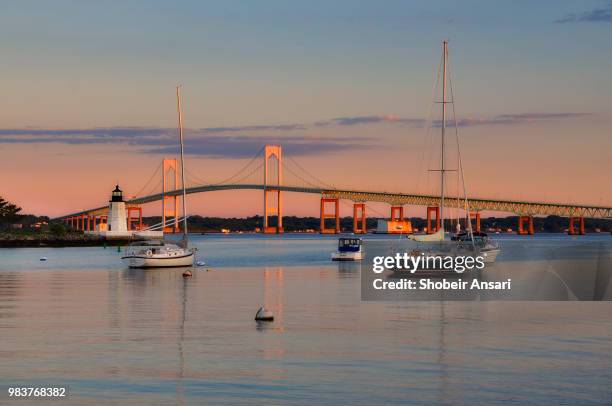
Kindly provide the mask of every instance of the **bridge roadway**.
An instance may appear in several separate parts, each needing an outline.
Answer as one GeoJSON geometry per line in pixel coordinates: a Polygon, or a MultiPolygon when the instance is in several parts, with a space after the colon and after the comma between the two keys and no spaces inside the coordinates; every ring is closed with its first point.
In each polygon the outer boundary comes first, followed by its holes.
{"type": "MultiPolygon", "coordinates": [[[[612,218],[612,207],[593,206],[552,203],[524,202],[517,201],[482,199],[467,199],[472,212],[488,211],[507,212],[522,215],[536,216],[541,215],[555,215],[565,217],[612,218]]],[[[440,204],[440,196],[378,192],[374,192],[294,186],[267,186],[267,189],[289,192],[317,194],[327,198],[336,198],[350,200],[358,202],[381,202],[393,205],[405,205],[436,206],[440,204]]],[[[220,184],[218,185],[206,185],[187,188],[185,193],[189,194],[227,190],[264,190],[264,184],[220,184]]],[[[57,218],[59,220],[81,215],[106,214],[108,205],[65,215],[57,218]]],[[[154,202],[162,199],[162,193],[136,198],[127,201],[128,206],[154,202]]],[[[464,207],[464,199],[448,196],[445,200],[445,207],[464,207]]],[[[178,196],[182,195],[182,190],[174,190],[165,193],[169,196],[178,196]]]]}

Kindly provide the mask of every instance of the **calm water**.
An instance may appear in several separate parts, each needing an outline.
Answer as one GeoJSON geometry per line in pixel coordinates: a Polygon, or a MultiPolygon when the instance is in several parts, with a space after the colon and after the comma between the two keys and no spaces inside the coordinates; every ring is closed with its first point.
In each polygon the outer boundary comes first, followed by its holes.
{"type": "MultiPolygon", "coordinates": [[[[235,236],[194,236],[195,243],[212,271],[200,267],[189,280],[182,279],[181,270],[126,270],[119,263],[120,254],[114,248],[0,249],[0,382],[5,390],[7,385],[70,385],[70,404],[149,404],[153,405],[218,403],[297,404],[307,403],[344,404],[478,404],[498,402],[544,404],[609,404],[612,400],[612,302],[425,302],[361,303],[359,268],[349,264],[332,264],[327,260],[337,241],[333,238],[294,235],[279,237],[235,236]],[[276,319],[272,324],[258,325],[252,317],[261,303],[273,309],[276,319]]],[[[542,236],[535,239],[537,244],[554,245],[568,236],[542,236]]]]}

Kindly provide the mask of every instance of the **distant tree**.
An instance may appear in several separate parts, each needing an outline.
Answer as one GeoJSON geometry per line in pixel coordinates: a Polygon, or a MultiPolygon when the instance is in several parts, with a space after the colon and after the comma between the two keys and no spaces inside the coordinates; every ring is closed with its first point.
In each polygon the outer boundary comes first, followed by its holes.
{"type": "Polygon", "coordinates": [[[0,196],[0,223],[6,223],[15,221],[18,217],[18,214],[22,209],[16,205],[12,203],[7,201],[0,196]]]}
{"type": "Polygon", "coordinates": [[[52,235],[57,236],[64,236],[67,232],[67,231],[64,225],[60,223],[52,223],[50,226],[50,231],[52,235]]]}

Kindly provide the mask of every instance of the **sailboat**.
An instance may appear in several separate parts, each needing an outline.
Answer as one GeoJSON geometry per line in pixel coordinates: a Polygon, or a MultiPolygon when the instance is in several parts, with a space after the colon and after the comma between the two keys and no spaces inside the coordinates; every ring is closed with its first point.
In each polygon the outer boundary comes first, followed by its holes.
{"type": "MultiPolygon", "coordinates": [[[[444,242],[445,238],[445,226],[444,222],[445,204],[445,185],[446,163],[445,150],[447,104],[454,102],[451,89],[451,102],[447,98],[447,76],[448,54],[448,41],[443,41],[442,72],[442,99],[440,103],[442,104],[441,121],[441,153],[440,180],[440,227],[436,232],[431,234],[412,235],[408,238],[418,242],[444,242]]],[[[444,247],[456,251],[458,247],[460,252],[468,249],[472,251],[477,251],[484,255],[486,262],[490,263],[494,262],[500,251],[499,245],[488,237],[485,233],[474,233],[471,226],[470,213],[458,139],[457,137],[457,146],[459,169],[463,186],[464,198],[464,207],[466,214],[466,231],[462,233],[459,232],[451,238],[450,246],[444,247]]],[[[454,118],[455,124],[456,131],[456,118],[454,118]]]]}
{"type": "Polygon", "coordinates": [[[440,217],[440,227],[435,233],[420,235],[410,235],[409,238],[416,241],[423,242],[431,242],[444,241],[445,237],[444,213],[445,197],[445,174],[447,171],[445,165],[446,164],[445,153],[446,113],[447,97],[446,93],[447,75],[448,41],[444,40],[443,43],[443,57],[442,68],[443,72],[442,101],[440,102],[442,105],[441,130],[441,167],[439,171],[440,173],[440,209],[439,213],[440,217]]]}
{"type": "Polygon", "coordinates": [[[186,208],[186,201],[184,151],[182,118],[182,114],[180,92],[180,85],[176,89],[179,131],[180,153],[181,170],[183,222],[183,233],[182,240],[178,242],[163,240],[150,240],[135,242],[129,245],[124,256],[120,259],[130,268],[155,268],[186,267],[193,266],[196,249],[188,247],[188,234],[186,208]]]}

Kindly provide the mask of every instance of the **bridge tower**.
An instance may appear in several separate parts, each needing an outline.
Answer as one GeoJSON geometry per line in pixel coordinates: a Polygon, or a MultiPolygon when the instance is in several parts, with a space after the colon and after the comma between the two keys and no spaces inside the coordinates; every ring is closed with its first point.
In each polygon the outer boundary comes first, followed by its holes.
{"type": "Polygon", "coordinates": [[[263,233],[283,233],[282,212],[282,194],[280,187],[282,184],[282,149],[280,145],[266,145],[264,153],[264,171],[263,188],[264,194],[263,233]],[[269,175],[269,161],[271,157],[276,157],[276,173],[277,177],[275,185],[268,183],[269,175]],[[268,215],[277,215],[277,226],[269,226],[269,222],[268,215]],[[276,194],[276,207],[270,207],[269,204],[270,201],[269,196],[270,192],[272,194],[276,194]]]}
{"type": "Polygon", "coordinates": [[[178,167],[176,158],[164,158],[162,166],[162,217],[163,231],[166,232],[179,233],[178,196],[168,196],[165,194],[169,191],[176,190],[179,188],[178,177],[178,167]],[[175,223],[166,227],[166,222],[171,220],[175,223]]]}

